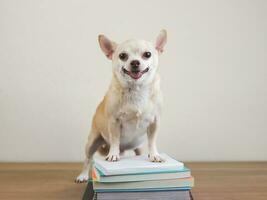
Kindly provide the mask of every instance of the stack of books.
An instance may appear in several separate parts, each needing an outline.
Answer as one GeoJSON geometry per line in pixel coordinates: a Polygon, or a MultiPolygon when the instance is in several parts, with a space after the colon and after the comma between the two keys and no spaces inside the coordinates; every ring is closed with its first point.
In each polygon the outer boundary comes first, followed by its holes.
{"type": "Polygon", "coordinates": [[[92,180],[88,182],[87,188],[83,198],[87,200],[91,199],[98,200],[134,200],[138,199],[149,200],[188,200],[192,199],[190,191],[194,184],[194,180],[189,169],[181,162],[177,161],[165,154],[161,154],[161,157],[166,161],[160,163],[150,162],[147,156],[137,156],[123,157],[119,162],[110,162],[99,159],[94,160],[92,172],[92,180]]]}

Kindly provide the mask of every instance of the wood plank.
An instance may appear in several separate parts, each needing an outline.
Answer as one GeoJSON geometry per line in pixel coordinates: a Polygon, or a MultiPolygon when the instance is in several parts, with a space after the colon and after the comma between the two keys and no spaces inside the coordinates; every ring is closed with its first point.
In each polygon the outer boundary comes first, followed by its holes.
{"type": "Polygon", "coordinates": [[[192,192],[195,199],[200,200],[253,200],[267,200],[267,162],[256,162],[252,163],[240,162],[230,162],[228,163],[188,163],[187,165],[192,171],[192,173],[195,178],[195,186],[192,192]]]}
{"type": "MultiPolygon", "coordinates": [[[[85,184],[75,184],[74,179],[79,172],[82,166],[80,163],[0,163],[0,199],[5,199],[9,200],[14,199],[58,199],[71,199],[73,200],[81,198],[86,186],[85,184]]],[[[267,200],[267,162],[220,162],[218,163],[185,163],[191,169],[195,179],[195,186],[193,190],[193,194],[196,200],[252,200],[267,200]]]]}

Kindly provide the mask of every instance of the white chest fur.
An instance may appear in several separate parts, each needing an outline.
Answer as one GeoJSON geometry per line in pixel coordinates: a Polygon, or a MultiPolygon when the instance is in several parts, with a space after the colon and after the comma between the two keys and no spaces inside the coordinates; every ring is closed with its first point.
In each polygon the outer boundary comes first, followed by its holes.
{"type": "Polygon", "coordinates": [[[121,125],[121,142],[120,140],[122,146],[126,146],[130,148],[133,148],[139,145],[144,140],[144,136],[146,135],[149,124],[155,119],[156,112],[155,111],[155,106],[150,97],[150,91],[145,88],[131,88],[124,91],[122,95],[118,113],[118,118],[121,125]]]}

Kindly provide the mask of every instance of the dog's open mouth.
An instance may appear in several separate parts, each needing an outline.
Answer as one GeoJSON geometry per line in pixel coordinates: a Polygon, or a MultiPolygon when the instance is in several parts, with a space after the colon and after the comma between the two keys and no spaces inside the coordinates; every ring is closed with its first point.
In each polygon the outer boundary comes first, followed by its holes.
{"type": "Polygon", "coordinates": [[[124,68],[122,68],[124,73],[128,75],[132,78],[137,80],[137,79],[141,78],[143,74],[149,71],[149,67],[148,66],[145,70],[141,71],[138,70],[134,71],[129,71],[124,68]]]}

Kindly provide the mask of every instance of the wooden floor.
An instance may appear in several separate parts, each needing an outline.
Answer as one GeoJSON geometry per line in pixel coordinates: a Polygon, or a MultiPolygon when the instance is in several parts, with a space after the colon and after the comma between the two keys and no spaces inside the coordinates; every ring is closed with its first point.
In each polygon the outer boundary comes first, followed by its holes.
{"type": "MultiPolygon", "coordinates": [[[[37,199],[53,199],[58,200],[62,199],[66,200],[69,199],[73,200],[77,199],[81,199],[83,193],[85,189],[86,184],[75,184],[74,179],[81,169],[81,164],[76,163],[74,164],[67,163],[55,164],[20,164],[0,163],[0,200],[18,199],[22,200],[37,199]]],[[[192,170],[192,173],[195,178],[195,186],[193,190],[193,195],[196,200],[267,200],[267,162],[257,162],[253,163],[189,163],[185,164],[192,170]]]]}

